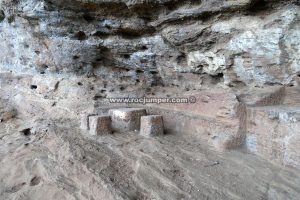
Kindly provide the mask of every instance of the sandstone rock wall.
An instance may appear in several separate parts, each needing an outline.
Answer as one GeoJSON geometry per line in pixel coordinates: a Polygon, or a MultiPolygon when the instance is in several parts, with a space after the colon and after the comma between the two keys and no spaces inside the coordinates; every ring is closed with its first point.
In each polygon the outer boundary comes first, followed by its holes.
{"type": "Polygon", "coordinates": [[[300,44],[300,9],[298,0],[135,0],[18,0],[1,0],[0,5],[0,72],[8,72],[16,76],[9,84],[16,84],[13,100],[21,114],[33,116],[37,112],[41,112],[46,116],[56,106],[65,111],[77,114],[84,109],[91,110],[103,107],[105,98],[122,96],[122,97],[147,95],[173,97],[186,95],[199,97],[196,105],[147,106],[161,114],[165,112],[167,125],[174,131],[194,134],[217,147],[226,149],[243,145],[249,150],[272,160],[285,164],[299,167],[300,160],[297,156],[299,144],[298,116],[283,122],[280,117],[270,118],[270,112],[282,117],[287,115],[278,113],[291,113],[296,116],[299,108],[300,44]],[[31,102],[34,95],[35,104],[31,102]],[[178,114],[178,118],[171,117],[178,114]],[[44,99],[40,101],[35,98],[44,99]],[[17,77],[22,74],[22,78],[17,77]]]}
{"type": "Polygon", "coordinates": [[[278,1],[248,0],[228,1],[222,0],[188,1],[167,0],[135,1],[125,0],[121,1],[99,0],[92,1],[24,0],[20,1],[4,0],[1,4],[1,21],[0,25],[1,51],[0,59],[1,69],[23,72],[33,72],[57,74],[70,73],[80,75],[93,75],[104,78],[122,78],[132,82],[143,81],[148,85],[167,84],[174,84],[182,87],[197,88],[213,83],[221,83],[231,86],[252,84],[258,86],[278,84],[294,84],[296,76],[300,73],[299,62],[299,8],[296,1],[278,1]]]}

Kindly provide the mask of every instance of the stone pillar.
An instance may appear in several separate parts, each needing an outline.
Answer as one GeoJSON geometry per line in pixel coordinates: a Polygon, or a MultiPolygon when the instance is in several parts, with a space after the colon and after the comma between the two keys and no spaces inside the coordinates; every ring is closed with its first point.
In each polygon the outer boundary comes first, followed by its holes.
{"type": "Polygon", "coordinates": [[[80,117],[80,128],[84,130],[89,130],[89,116],[86,114],[81,114],[80,117]]]}
{"type": "Polygon", "coordinates": [[[141,117],[141,127],[140,134],[147,137],[155,136],[159,135],[163,135],[164,133],[163,117],[160,115],[148,115],[150,116],[145,116],[141,117]]]}
{"type": "Polygon", "coordinates": [[[90,114],[85,113],[81,114],[81,121],[80,128],[84,130],[90,130],[90,125],[89,120],[91,116],[95,116],[98,114],[90,114]]]}
{"type": "Polygon", "coordinates": [[[118,132],[131,131],[135,131],[140,129],[140,119],[141,117],[146,115],[146,110],[141,108],[123,108],[119,109],[113,109],[109,111],[109,113],[111,116],[112,120],[112,124],[113,130],[117,131],[118,132]]]}
{"type": "Polygon", "coordinates": [[[93,135],[105,135],[110,134],[112,133],[111,124],[111,117],[107,115],[103,115],[101,116],[90,116],[89,118],[90,134],[93,135]]]}

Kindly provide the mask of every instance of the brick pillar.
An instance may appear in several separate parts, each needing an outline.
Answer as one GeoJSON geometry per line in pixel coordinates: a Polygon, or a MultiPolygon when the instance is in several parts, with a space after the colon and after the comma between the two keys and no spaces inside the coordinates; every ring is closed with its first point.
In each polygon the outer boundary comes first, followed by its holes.
{"type": "Polygon", "coordinates": [[[93,135],[105,135],[110,134],[112,133],[111,122],[111,117],[107,115],[103,115],[101,116],[90,116],[89,118],[90,134],[93,135]]]}
{"type": "Polygon", "coordinates": [[[141,127],[140,134],[147,137],[155,136],[159,135],[163,135],[164,133],[163,117],[160,115],[151,115],[147,116],[142,116],[141,119],[141,127]]]}

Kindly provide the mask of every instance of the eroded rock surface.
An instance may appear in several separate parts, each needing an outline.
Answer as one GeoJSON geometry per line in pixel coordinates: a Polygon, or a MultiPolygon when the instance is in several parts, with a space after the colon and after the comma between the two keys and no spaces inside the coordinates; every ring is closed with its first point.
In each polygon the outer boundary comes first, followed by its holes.
{"type": "Polygon", "coordinates": [[[230,85],[238,83],[252,84],[261,86],[272,84],[292,84],[299,73],[299,30],[299,7],[291,1],[227,1],[215,0],[199,2],[183,1],[65,1],[22,1],[18,2],[5,0],[1,4],[1,50],[1,69],[25,72],[33,71],[56,74],[67,73],[94,75],[104,78],[115,77],[127,79],[134,82],[142,79],[149,84],[174,84],[196,88],[204,85],[204,81],[211,79],[230,85]]]}
{"type": "Polygon", "coordinates": [[[299,199],[299,173],[281,166],[300,168],[299,133],[300,92],[299,88],[300,76],[300,9],[298,0],[198,0],[41,0],[1,0],[0,5],[0,158],[0,196],[9,199],[43,199],[39,191],[53,199],[299,199]],[[148,139],[129,133],[110,135],[103,138],[88,136],[79,127],[81,115],[86,123],[87,116],[107,114],[111,110],[125,107],[143,107],[150,114],[163,116],[166,135],[148,139]],[[112,103],[109,99],[122,97],[177,98],[188,98],[190,102],[177,104],[153,103],[142,104],[112,103]],[[281,165],[276,166],[260,159],[249,152],[281,165]],[[236,148],[239,152],[226,152],[236,148]],[[17,177],[18,171],[25,173],[17,177]]]}

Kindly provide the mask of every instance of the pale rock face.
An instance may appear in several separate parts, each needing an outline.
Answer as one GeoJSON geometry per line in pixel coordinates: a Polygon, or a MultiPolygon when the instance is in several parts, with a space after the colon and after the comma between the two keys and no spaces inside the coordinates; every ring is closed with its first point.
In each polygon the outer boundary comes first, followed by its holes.
{"type": "Polygon", "coordinates": [[[299,32],[300,26],[299,22],[297,23],[292,25],[290,30],[288,30],[288,34],[284,39],[284,44],[286,48],[286,52],[289,56],[291,60],[291,66],[290,64],[291,70],[294,74],[295,73],[299,74],[300,68],[300,59],[298,55],[299,55],[300,51],[300,43],[298,37],[299,39],[300,34],[299,32]]]}
{"type": "Polygon", "coordinates": [[[53,74],[61,74],[94,75],[104,78],[122,78],[141,81],[142,77],[149,86],[163,83],[177,85],[184,88],[188,87],[201,88],[209,79],[214,80],[216,75],[224,74],[223,79],[216,79],[220,83],[228,85],[238,81],[261,86],[267,84],[290,84],[295,81],[295,77],[299,72],[299,47],[297,26],[299,9],[296,5],[285,6],[285,4],[261,17],[254,15],[248,15],[232,16],[222,21],[215,18],[217,12],[239,11],[243,12],[251,6],[252,1],[221,1],[215,0],[195,3],[194,5],[178,5],[178,8],[168,11],[167,3],[179,3],[175,1],[84,1],[66,2],[56,1],[50,2],[31,0],[16,3],[8,0],[1,2],[1,16],[0,33],[2,54],[0,56],[1,69],[25,73],[42,72],[53,74]],[[208,22],[193,19],[207,14],[212,20],[208,22]],[[100,5],[113,6],[119,9],[119,14],[114,10],[102,9],[100,5]],[[144,76],[137,76],[135,71],[139,71],[144,76]],[[146,14],[139,8],[148,8],[146,14]],[[118,66],[118,71],[111,70],[118,66]],[[103,14],[95,15],[96,11],[103,14]],[[65,9],[60,13],[61,7],[65,9]]]}
{"type": "Polygon", "coordinates": [[[206,73],[213,76],[218,75],[218,74],[223,72],[226,68],[226,62],[225,57],[220,55],[216,55],[215,53],[211,52],[202,53],[198,51],[194,51],[196,52],[190,52],[188,55],[188,65],[194,73],[206,73]]]}
{"type": "Polygon", "coordinates": [[[235,65],[233,66],[234,70],[241,79],[247,83],[254,81],[261,85],[268,82],[279,82],[286,77],[282,77],[279,66],[280,64],[280,58],[281,52],[279,46],[279,40],[282,35],[282,29],[272,29],[270,30],[265,30],[247,31],[242,34],[238,37],[230,41],[229,45],[229,49],[235,52],[235,54],[240,54],[243,52],[247,52],[248,56],[235,56],[234,61],[235,65]]]}
{"type": "Polygon", "coordinates": [[[237,31],[242,32],[231,39],[225,48],[232,52],[233,66],[233,71],[236,73],[239,80],[249,84],[253,82],[258,85],[262,85],[270,83],[275,83],[290,84],[293,78],[299,71],[297,67],[295,67],[299,61],[299,57],[295,56],[299,45],[293,39],[296,33],[293,32],[294,28],[288,29],[300,20],[298,14],[299,10],[296,8],[291,8],[293,9],[280,11],[267,17],[266,19],[243,17],[215,24],[212,29],[213,31],[226,33],[228,34],[237,31]],[[293,43],[293,48],[291,48],[291,43],[293,43]],[[286,61],[290,58],[290,62],[286,61]],[[290,57],[289,54],[293,54],[290,57]]]}
{"type": "Polygon", "coordinates": [[[257,27],[260,19],[257,17],[249,17],[243,16],[241,17],[237,17],[230,19],[232,20],[218,22],[214,23],[211,28],[213,32],[215,32],[227,34],[231,33],[235,30],[242,30],[246,28],[248,29],[252,29],[252,30],[257,27]],[[246,25],[248,26],[245,26],[246,25]]]}

